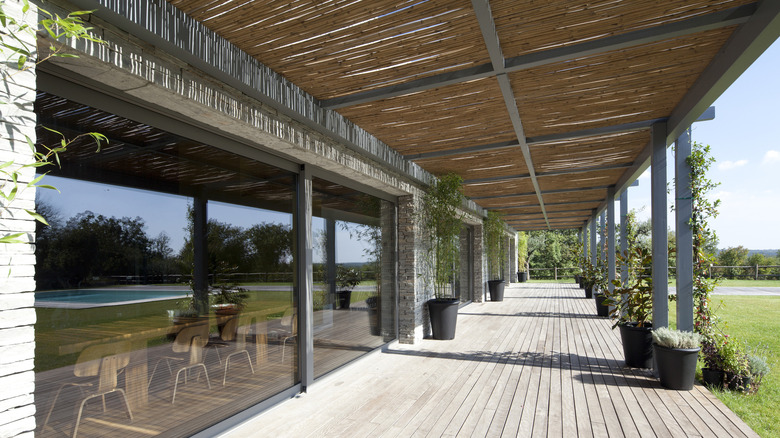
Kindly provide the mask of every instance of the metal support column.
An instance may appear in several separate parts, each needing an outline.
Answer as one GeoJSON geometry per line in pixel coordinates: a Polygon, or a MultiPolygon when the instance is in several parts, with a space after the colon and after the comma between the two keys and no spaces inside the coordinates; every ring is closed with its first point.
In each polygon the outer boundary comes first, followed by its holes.
{"type": "Polygon", "coordinates": [[[679,330],[694,331],[693,318],[694,307],[693,298],[693,232],[689,225],[692,214],[692,198],[690,174],[691,169],[686,160],[691,155],[691,129],[689,128],[677,139],[675,151],[675,197],[676,243],[677,247],[676,260],[677,327],[679,330]]]}
{"type": "Polygon", "coordinates": [[[652,230],[652,252],[653,264],[652,268],[653,296],[653,327],[668,327],[668,252],[667,229],[667,178],[666,145],[666,122],[660,122],[653,125],[651,131],[652,152],[651,165],[651,208],[652,230]]]}
{"type": "Polygon", "coordinates": [[[596,236],[597,238],[596,225],[597,219],[595,215],[591,218],[590,225],[590,231],[589,229],[590,235],[590,261],[592,266],[596,266],[597,262],[597,243],[596,236]]]}
{"type": "MultiPolygon", "coordinates": [[[[620,240],[620,253],[624,255],[628,252],[628,233],[627,229],[628,213],[628,189],[626,188],[620,195],[620,240]]],[[[629,272],[628,267],[625,263],[621,263],[621,283],[624,287],[627,285],[629,272]]]]}
{"type": "Polygon", "coordinates": [[[612,282],[616,279],[616,266],[615,243],[615,213],[614,188],[610,188],[608,191],[607,216],[607,258],[608,280],[608,291],[610,292],[614,291],[614,286],[612,282]]]}
{"type": "Polygon", "coordinates": [[[606,221],[606,212],[602,212],[599,218],[599,258],[603,264],[606,262],[606,244],[605,237],[606,221]]]}
{"type": "Polygon", "coordinates": [[[296,223],[297,253],[297,281],[299,356],[299,366],[302,390],[305,392],[314,379],[313,360],[313,327],[312,323],[313,307],[313,272],[312,268],[313,254],[312,215],[312,181],[311,170],[303,164],[298,175],[297,188],[297,212],[296,223]]]}

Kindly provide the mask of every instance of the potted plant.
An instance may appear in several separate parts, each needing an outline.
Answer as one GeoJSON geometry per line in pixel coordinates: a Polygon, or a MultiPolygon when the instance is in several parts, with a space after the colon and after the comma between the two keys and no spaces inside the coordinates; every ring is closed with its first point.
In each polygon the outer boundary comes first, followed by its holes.
{"type": "Polygon", "coordinates": [[[503,301],[505,282],[502,276],[502,269],[505,260],[502,242],[504,231],[504,224],[497,212],[493,211],[488,211],[484,223],[485,245],[488,259],[488,270],[490,278],[488,281],[488,288],[490,293],[491,301],[503,301]]]}
{"type": "Polygon", "coordinates": [[[361,276],[358,270],[351,268],[347,268],[342,265],[337,266],[336,279],[336,283],[338,287],[337,294],[338,296],[339,308],[344,309],[349,309],[351,302],[351,292],[361,281],[361,276]]]}
{"type": "Polygon", "coordinates": [[[669,329],[665,327],[655,328],[652,333],[654,353],[661,385],[669,389],[678,390],[691,390],[693,386],[702,336],[696,333],[669,329]]]}
{"type": "Polygon", "coordinates": [[[211,288],[211,295],[212,305],[217,315],[234,315],[239,313],[245,308],[247,300],[249,296],[246,289],[237,286],[232,284],[218,284],[211,288]]]}
{"type": "Polygon", "coordinates": [[[462,225],[462,214],[458,212],[464,198],[461,188],[463,178],[451,173],[442,176],[431,185],[423,198],[423,203],[420,213],[420,220],[428,249],[422,259],[426,270],[421,274],[425,283],[432,284],[435,298],[427,301],[433,337],[437,339],[454,339],[459,301],[454,295],[453,284],[457,277],[459,260],[459,238],[462,225]]]}
{"type": "Polygon", "coordinates": [[[652,266],[652,257],[648,250],[638,247],[620,256],[621,261],[629,266],[638,268],[635,275],[629,275],[625,286],[618,280],[613,280],[614,290],[604,303],[609,306],[613,306],[610,315],[616,321],[612,328],[620,327],[621,336],[626,364],[628,367],[648,368],[652,366],[653,351],[652,346],[652,304],[653,292],[652,277],[643,274],[652,266]]]}
{"type": "Polygon", "coordinates": [[[751,377],[749,367],[749,360],[743,344],[734,338],[728,335],[723,335],[721,343],[719,347],[722,360],[722,369],[724,373],[726,387],[731,390],[737,390],[745,392],[750,391],[751,377]]]}
{"type": "Polygon", "coordinates": [[[524,232],[520,232],[517,234],[518,248],[518,252],[517,256],[518,266],[517,277],[518,275],[518,282],[526,282],[528,278],[527,273],[528,246],[528,235],[524,232]]]}
{"type": "Polygon", "coordinates": [[[589,299],[593,297],[593,288],[597,281],[598,271],[591,263],[586,261],[583,268],[582,285],[585,291],[585,297],[589,299]]]}
{"type": "Polygon", "coordinates": [[[769,373],[770,370],[765,353],[766,348],[759,348],[761,349],[756,349],[752,352],[748,354],[748,360],[749,372],[751,376],[751,392],[757,391],[760,386],[764,376],[769,373]]]}
{"type": "Polygon", "coordinates": [[[599,259],[596,268],[593,281],[592,289],[595,294],[595,300],[597,315],[601,317],[609,317],[609,305],[606,304],[608,297],[608,281],[607,268],[601,259],[599,259]]]}
{"type": "Polygon", "coordinates": [[[373,295],[368,297],[365,301],[368,308],[369,323],[370,331],[371,335],[375,336],[379,336],[381,334],[381,330],[379,308],[379,296],[373,295]]]}

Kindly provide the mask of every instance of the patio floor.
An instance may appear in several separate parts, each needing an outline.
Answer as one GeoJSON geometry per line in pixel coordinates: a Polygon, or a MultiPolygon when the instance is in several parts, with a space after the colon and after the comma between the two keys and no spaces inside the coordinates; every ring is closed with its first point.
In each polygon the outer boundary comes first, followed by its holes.
{"type": "Polygon", "coordinates": [[[256,436],[315,437],[502,436],[722,436],[727,437],[757,436],[749,427],[698,383],[692,391],[666,391],[648,371],[624,367],[619,332],[611,330],[609,320],[596,317],[594,301],[583,298],[585,293],[574,284],[523,284],[507,286],[504,302],[473,303],[461,309],[455,341],[425,340],[415,346],[392,344],[386,352],[372,354],[314,383],[309,392],[283,403],[226,434],[230,438],[256,436]]]}

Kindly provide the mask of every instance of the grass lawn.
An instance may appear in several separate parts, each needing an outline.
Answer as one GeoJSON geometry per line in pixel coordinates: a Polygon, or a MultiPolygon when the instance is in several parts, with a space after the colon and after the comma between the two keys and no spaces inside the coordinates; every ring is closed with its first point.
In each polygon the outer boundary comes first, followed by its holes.
{"type": "MultiPolygon", "coordinates": [[[[721,319],[726,323],[724,328],[727,333],[747,343],[751,346],[764,345],[769,349],[768,363],[772,366],[770,373],[765,377],[757,394],[745,395],[736,392],[712,390],[715,395],[762,437],[780,437],[780,424],[777,420],[780,415],[780,335],[780,296],[714,296],[713,302],[721,319]]],[[[675,321],[674,306],[670,305],[670,322],[675,321]]]]}

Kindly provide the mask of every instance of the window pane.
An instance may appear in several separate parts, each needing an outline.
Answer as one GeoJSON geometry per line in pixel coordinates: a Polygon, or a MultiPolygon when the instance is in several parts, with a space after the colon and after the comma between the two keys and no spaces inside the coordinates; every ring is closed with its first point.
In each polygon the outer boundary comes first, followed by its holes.
{"type": "MultiPolygon", "coordinates": [[[[43,180],[63,192],[40,190],[38,207],[53,226],[40,226],[36,233],[36,350],[35,355],[37,436],[72,436],[78,424],[78,437],[189,435],[214,424],[298,383],[293,240],[295,174],[259,162],[40,92],[37,108],[43,121],[56,117],[58,125],[69,133],[96,129],[112,140],[99,154],[87,143],[74,143],[62,157],[62,167],[43,180]]],[[[40,131],[46,145],[57,140],[40,131]]]]}
{"type": "Polygon", "coordinates": [[[314,260],[314,374],[318,377],[351,360],[395,338],[394,239],[394,204],[337,184],[314,178],[313,210],[314,260]]]}

